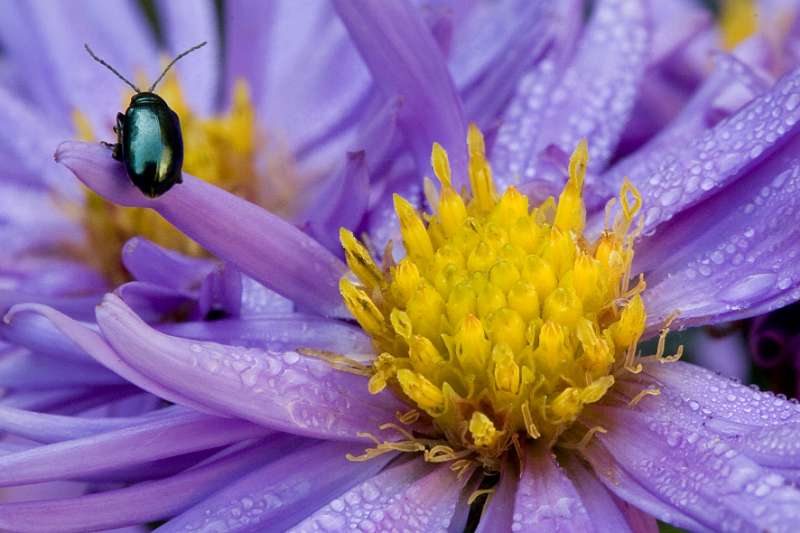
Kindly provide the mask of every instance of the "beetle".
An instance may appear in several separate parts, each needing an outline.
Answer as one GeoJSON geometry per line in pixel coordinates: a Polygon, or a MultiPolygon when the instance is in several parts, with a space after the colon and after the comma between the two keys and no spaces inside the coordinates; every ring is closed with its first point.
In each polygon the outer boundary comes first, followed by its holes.
{"type": "Polygon", "coordinates": [[[166,67],[161,74],[147,91],[142,91],[94,53],[86,43],[85,48],[93,59],[110,70],[132,88],[135,92],[125,113],[117,113],[115,131],[117,135],[117,144],[102,143],[111,149],[113,158],[123,163],[127,174],[132,183],[147,196],[154,198],[161,196],[178,183],[182,183],[183,143],[179,117],[160,96],[153,92],[155,88],[174,64],[181,58],[205,45],[205,41],[177,55],[166,67]]]}

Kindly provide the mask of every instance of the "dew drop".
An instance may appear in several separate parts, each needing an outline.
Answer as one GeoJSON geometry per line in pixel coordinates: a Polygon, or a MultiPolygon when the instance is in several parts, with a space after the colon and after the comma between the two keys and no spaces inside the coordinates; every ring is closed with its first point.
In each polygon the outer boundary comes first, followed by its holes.
{"type": "Polygon", "coordinates": [[[772,288],[775,284],[777,276],[773,273],[756,273],[735,282],[719,291],[716,296],[721,300],[728,303],[741,303],[742,301],[751,300],[761,296],[772,288]]]}

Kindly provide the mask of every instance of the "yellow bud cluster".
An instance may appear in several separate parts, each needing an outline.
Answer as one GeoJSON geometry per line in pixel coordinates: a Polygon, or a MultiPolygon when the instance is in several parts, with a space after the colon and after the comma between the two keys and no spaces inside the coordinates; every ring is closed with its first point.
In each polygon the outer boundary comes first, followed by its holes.
{"type": "Polygon", "coordinates": [[[369,388],[373,393],[387,387],[429,416],[455,449],[470,449],[486,458],[499,457],[511,444],[516,434],[521,438],[555,438],[575,420],[585,405],[599,401],[614,383],[614,374],[622,368],[626,355],[638,341],[644,329],[645,311],[640,294],[643,284],[628,290],[628,276],[633,253],[629,230],[640,206],[638,194],[627,182],[622,193],[623,211],[613,229],[606,230],[595,242],[588,242],[583,234],[587,216],[582,196],[589,147],[581,141],[570,161],[569,178],[557,202],[551,198],[531,210],[528,197],[511,187],[500,196],[494,187],[481,133],[472,125],[468,134],[470,196],[454,191],[446,150],[434,144],[431,163],[440,184],[433,213],[423,218],[409,202],[397,195],[394,200],[407,256],[395,264],[387,257],[382,271],[352,234],[342,230],[341,240],[354,280],[342,279],[341,292],[349,310],[373,340],[378,356],[373,365],[369,388]]]}

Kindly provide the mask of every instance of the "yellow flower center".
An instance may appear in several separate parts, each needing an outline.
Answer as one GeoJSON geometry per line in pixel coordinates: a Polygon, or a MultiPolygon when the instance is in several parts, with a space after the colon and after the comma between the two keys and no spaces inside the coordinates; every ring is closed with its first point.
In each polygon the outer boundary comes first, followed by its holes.
{"type": "MultiPolygon", "coordinates": [[[[302,186],[303,179],[287,179],[287,175],[294,175],[293,163],[289,157],[281,158],[278,150],[267,160],[258,157],[260,149],[267,143],[265,135],[259,130],[247,84],[242,79],[235,84],[231,106],[224,114],[206,118],[195,113],[186,101],[176,75],[168,75],[157,92],[180,117],[184,146],[184,171],[281,214],[285,214],[293,209],[297,189],[302,186]]],[[[82,256],[93,264],[115,283],[127,282],[128,276],[120,262],[120,248],[131,236],[140,235],[168,248],[193,256],[207,255],[201,246],[162,219],[158,213],[150,209],[121,207],[108,202],[88,189],[84,209],[79,215],[87,232],[87,246],[82,256]]],[[[76,110],[72,116],[79,136],[86,141],[96,138],[88,121],[82,113],[76,110]]]]}
{"type": "Polygon", "coordinates": [[[432,163],[441,188],[437,193],[430,182],[426,188],[434,213],[420,216],[404,198],[394,196],[406,254],[396,265],[388,254],[380,268],[353,234],[343,229],[341,239],[349,266],[356,279],[343,277],[339,288],[348,309],[373,340],[377,356],[369,371],[369,391],[376,393],[387,387],[416,409],[428,414],[439,434],[455,450],[470,451],[487,464],[527,438],[553,441],[574,422],[584,405],[598,401],[614,383],[614,373],[633,366],[635,346],[644,330],[645,312],[641,297],[644,281],[629,289],[633,239],[632,222],[641,204],[638,192],[626,181],[620,195],[622,211],[613,225],[592,243],[584,237],[585,215],[582,190],[588,154],[586,142],[580,144],[570,159],[569,179],[557,202],[552,197],[531,210],[528,197],[511,187],[502,196],[496,193],[481,133],[472,125],[468,134],[470,195],[454,191],[446,151],[434,144],[432,163]]]}

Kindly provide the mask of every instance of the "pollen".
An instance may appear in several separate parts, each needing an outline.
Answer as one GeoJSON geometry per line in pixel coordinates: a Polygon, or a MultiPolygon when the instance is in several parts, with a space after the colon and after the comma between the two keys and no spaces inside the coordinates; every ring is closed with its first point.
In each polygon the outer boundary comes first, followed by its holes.
{"type": "MultiPolygon", "coordinates": [[[[297,176],[289,157],[281,150],[281,156],[270,158],[270,163],[282,158],[279,169],[268,167],[259,154],[270,141],[258,125],[248,85],[242,80],[235,82],[230,105],[226,111],[212,116],[204,116],[194,111],[187,102],[177,76],[170,73],[157,92],[180,117],[184,148],[183,171],[281,214],[291,211],[291,203],[303,181],[297,176]],[[286,179],[287,174],[299,179],[286,179]]],[[[161,218],[157,212],[149,209],[120,207],[106,201],[87,189],[85,206],[80,216],[88,237],[85,251],[78,252],[116,283],[128,282],[128,276],[119,260],[121,247],[131,236],[140,235],[161,245],[191,256],[206,256],[206,252],[197,244],[161,218]]],[[[77,110],[72,113],[78,137],[88,141],[98,139],[84,114],[77,110]]],[[[123,110],[128,104],[129,94],[120,101],[123,110]]]]}
{"type": "Polygon", "coordinates": [[[758,28],[758,14],[754,0],[723,0],[720,4],[720,17],[719,22],[723,44],[727,50],[731,50],[756,32],[758,28]]]}
{"type": "Polygon", "coordinates": [[[589,151],[585,140],[578,145],[570,159],[568,180],[558,199],[550,198],[536,207],[513,186],[501,194],[496,191],[480,131],[472,125],[468,134],[470,191],[454,190],[446,151],[434,144],[431,163],[440,186],[431,213],[421,214],[406,200],[396,195],[394,201],[406,256],[396,262],[388,253],[379,266],[352,233],[342,229],[340,236],[351,273],[340,282],[344,301],[353,316],[371,337],[378,357],[367,371],[372,394],[387,388],[414,408],[428,415],[437,434],[425,438],[442,438],[458,457],[470,452],[489,465],[517,443],[542,438],[552,442],[574,423],[584,406],[601,400],[620,372],[631,371],[631,355],[645,328],[645,309],[640,295],[644,282],[629,286],[636,218],[641,204],[638,192],[627,181],[620,192],[621,214],[592,242],[585,237],[586,213],[582,192],[589,151]]]}

